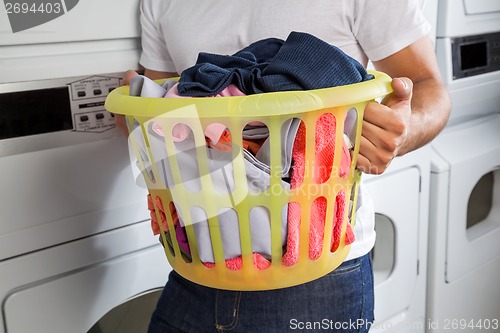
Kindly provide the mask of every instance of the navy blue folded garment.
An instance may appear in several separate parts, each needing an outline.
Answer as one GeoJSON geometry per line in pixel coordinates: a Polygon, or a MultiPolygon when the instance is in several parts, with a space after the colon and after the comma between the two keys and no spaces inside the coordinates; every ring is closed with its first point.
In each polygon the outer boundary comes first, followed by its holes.
{"type": "Polygon", "coordinates": [[[360,63],[335,46],[331,45],[312,35],[300,32],[292,32],[285,41],[274,38],[264,39],[254,43],[232,55],[225,55],[206,53],[200,53],[195,65],[182,72],[179,82],[178,91],[181,96],[214,96],[230,84],[234,84],[246,95],[267,92],[298,90],[308,90],[332,87],[350,84],[368,80],[373,78],[360,63]]]}

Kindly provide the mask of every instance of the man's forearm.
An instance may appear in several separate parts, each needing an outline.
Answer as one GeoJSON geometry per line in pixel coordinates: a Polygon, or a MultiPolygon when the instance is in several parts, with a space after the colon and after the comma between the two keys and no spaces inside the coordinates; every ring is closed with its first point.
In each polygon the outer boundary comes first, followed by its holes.
{"type": "Polygon", "coordinates": [[[450,114],[451,106],[449,95],[444,86],[439,82],[433,79],[426,79],[418,82],[414,82],[412,101],[412,111],[410,125],[405,139],[398,153],[400,156],[419,148],[425,145],[434,139],[445,126],[450,114]]]}

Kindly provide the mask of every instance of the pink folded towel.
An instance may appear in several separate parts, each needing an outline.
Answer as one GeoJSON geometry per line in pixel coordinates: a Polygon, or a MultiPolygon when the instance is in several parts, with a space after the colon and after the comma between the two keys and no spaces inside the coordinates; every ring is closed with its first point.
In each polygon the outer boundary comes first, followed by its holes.
{"type": "MultiPolygon", "coordinates": [[[[254,267],[259,270],[263,270],[267,268],[271,265],[271,262],[261,255],[262,254],[257,253],[253,253],[253,259],[254,267]]],[[[239,256],[237,257],[225,260],[226,267],[229,269],[234,270],[238,270],[242,268],[242,258],[243,257],[239,256]]],[[[216,265],[213,263],[206,262],[202,264],[208,268],[212,268],[216,265]]]]}
{"type": "MultiPolygon", "coordinates": [[[[225,125],[218,123],[213,123],[208,125],[204,133],[206,137],[216,144],[222,134],[226,129],[225,125]]],[[[172,134],[173,140],[176,142],[180,142],[186,139],[189,134],[190,129],[187,125],[183,124],[176,124],[173,129],[172,134]]],[[[217,97],[246,96],[235,84],[231,84],[223,90],[218,94],[213,97],[217,97]]],[[[167,98],[191,98],[188,96],[180,96],[177,89],[178,83],[171,88],[167,91],[164,97],[167,98]]],[[[152,128],[155,132],[161,136],[164,136],[163,130],[159,124],[153,122],[152,128]]],[[[263,123],[258,122],[259,125],[263,123]]]]}
{"type": "MultiPolygon", "coordinates": [[[[313,177],[315,183],[321,184],[328,180],[332,171],[335,150],[336,128],[336,120],[332,114],[324,114],[317,121],[315,132],[315,155],[313,177]]],[[[311,209],[309,241],[309,259],[317,259],[321,254],[323,243],[327,201],[331,198],[319,197],[313,203],[311,209]]],[[[283,263],[288,266],[294,265],[298,260],[300,240],[300,226],[301,208],[298,203],[293,202],[288,205],[288,223],[287,250],[283,257],[283,263]]],[[[300,124],[296,137],[292,153],[293,167],[291,179],[291,189],[297,188],[303,183],[305,167],[305,147],[306,129],[304,123],[300,124]]],[[[337,194],[335,214],[333,224],[331,251],[333,252],[337,249],[340,242],[340,235],[346,203],[345,192],[341,191],[337,194]]],[[[348,148],[343,144],[339,176],[344,178],[349,172],[351,160],[348,148]]],[[[353,230],[348,230],[349,237],[346,237],[346,243],[354,240],[353,230]]],[[[347,228],[351,229],[350,223],[347,228]]]]}
{"type": "MultiPolygon", "coordinates": [[[[183,225],[179,222],[180,220],[174,204],[171,201],[169,205],[170,212],[174,226],[176,235],[177,241],[180,247],[185,253],[190,254],[190,250],[189,245],[185,231],[183,225]]],[[[154,205],[152,197],[149,193],[147,197],[148,207],[149,212],[150,210],[151,224],[152,230],[154,235],[157,235],[161,233],[161,231],[157,217],[154,209],[154,205]]],[[[168,231],[168,226],[166,218],[166,213],[161,200],[159,197],[155,197],[156,206],[158,207],[162,227],[164,231],[168,231]]]]}

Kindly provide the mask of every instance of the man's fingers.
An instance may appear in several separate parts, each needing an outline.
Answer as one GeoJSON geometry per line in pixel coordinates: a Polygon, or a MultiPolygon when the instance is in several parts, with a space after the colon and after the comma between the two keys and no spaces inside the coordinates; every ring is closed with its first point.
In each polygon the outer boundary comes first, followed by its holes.
{"type": "Polygon", "coordinates": [[[382,102],[382,104],[390,106],[397,103],[404,102],[410,102],[411,100],[413,88],[413,83],[410,79],[403,77],[399,78],[393,78],[391,84],[394,91],[386,97],[382,102]]]}
{"type": "Polygon", "coordinates": [[[129,71],[126,71],[123,77],[124,85],[129,85],[130,83],[130,81],[133,77],[138,75],[138,73],[132,70],[127,70],[129,71]]]}

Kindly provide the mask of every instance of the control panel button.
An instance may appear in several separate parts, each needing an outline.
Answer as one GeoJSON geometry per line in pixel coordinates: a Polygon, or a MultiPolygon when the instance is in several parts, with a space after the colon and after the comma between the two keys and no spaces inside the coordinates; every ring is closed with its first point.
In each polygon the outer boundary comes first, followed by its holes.
{"type": "Polygon", "coordinates": [[[71,105],[71,112],[73,116],[75,132],[83,132],[102,133],[115,127],[114,119],[112,115],[105,110],[104,105],[107,94],[121,85],[121,78],[117,77],[102,75],[97,75],[89,77],[85,77],[69,83],[72,98],[71,105]]]}

